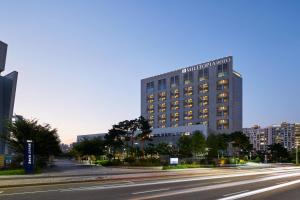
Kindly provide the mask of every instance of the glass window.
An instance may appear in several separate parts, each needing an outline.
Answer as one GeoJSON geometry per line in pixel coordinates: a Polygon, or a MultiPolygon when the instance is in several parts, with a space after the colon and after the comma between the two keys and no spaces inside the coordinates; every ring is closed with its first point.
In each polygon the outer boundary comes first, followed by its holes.
{"type": "Polygon", "coordinates": [[[184,74],[184,84],[188,84],[193,83],[193,72],[188,72],[184,74]]]}
{"type": "Polygon", "coordinates": [[[170,80],[170,85],[171,87],[175,87],[179,86],[179,76],[178,75],[176,76],[172,76],[170,80]]]}
{"type": "Polygon", "coordinates": [[[161,79],[163,80],[159,80],[158,83],[158,90],[162,90],[166,89],[166,79],[161,79]]]}
{"type": "Polygon", "coordinates": [[[154,90],[154,82],[152,81],[153,82],[148,82],[146,85],[146,92],[148,93],[149,92],[153,92],[154,90]]]}
{"type": "Polygon", "coordinates": [[[199,81],[208,80],[209,76],[208,68],[204,68],[204,69],[199,70],[199,74],[198,75],[199,81]]]}

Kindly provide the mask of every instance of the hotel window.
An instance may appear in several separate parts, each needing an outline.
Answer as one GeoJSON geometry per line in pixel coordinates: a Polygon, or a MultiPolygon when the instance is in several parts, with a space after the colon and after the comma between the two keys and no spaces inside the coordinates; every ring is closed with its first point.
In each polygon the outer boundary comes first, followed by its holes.
{"type": "Polygon", "coordinates": [[[207,93],[209,90],[208,83],[202,83],[204,84],[200,84],[199,87],[199,93],[207,93]]]}
{"type": "Polygon", "coordinates": [[[147,102],[149,103],[153,103],[154,101],[154,94],[149,94],[151,95],[147,95],[147,102]]]}
{"type": "Polygon", "coordinates": [[[222,77],[228,75],[228,63],[226,63],[222,65],[218,65],[217,68],[217,77],[222,77]]]}
{"type": "Polygon", "coordinates": [[[209,115],[208,110],[206,107],[205,109],[201,109],[199,112],[199,118],[202,119],[208,119],[209,115]]]}
{"type": "Polygon", "coordinates": [[[222,120],[218,120],[217,123],[217,129],[221,130],[226,129],[230,128],[229,127],[229,123],[228,119],[220,119],[222,120]]]}
{"type": "Polygon", "coordinates": [[[171,115],[171,122],[178,122],[179,120],[179,113],[177,112],[173,113],[171,115]]]}
{"type": "Polygon", "coordinates": [[[193,107],[193,99],[191,98],[187,99],[184,101],[184,106],[185,108],[189,108],[193,107]]]}
{"type": "Polygon", "coordinates": [[[209,102],[208,96],[200,96],[199,99],[199,106],[207,106],[209,102]]]}
{"type": "Polygon", "coordinates": [[[166,92],[160,92],[158,95],[159,101],[165,101],[166,99],[166,92]]]}
{"type": "Polygon", "coordinates": [[[209,78],[209,73],[208,68],[204,68],[204,69],[199,70],[199,74],[198,75],[199,81],[202,81],[210,79],[209,78]]]}
{"type": "Polygon", "coordinates": [[[172,101],[171,104],[171,110],[178,110],[179,108],[179,101],[178,100],[176,101],[172,101]]]}
{"type": "Polygon", "coordinates": [[[228,113],[228,109],[229,111],[228,106],[219,106],[217,109],[217,116],[228,116],[229,112],[228,113]]]}
{"type": "Polygon", "coordinates": [[[172,76],[170,80],[170,85],[171,87],[175,87],[179,86],[179,76],[178,75],[176,76],[172,76]]]}
{"type": "Polygon", "coordinates": [[[187,111],[185,111],[184,115],[184,119],[187,120],[192,120],[193,118],[193,111],[191,110],[187,111]]]}
{"type": "Polygon", "coordinates": [[[189,84],[193,83],[193,72],[188,72],[184,73],[184,84],[189,84]]]}
{"type": "Polygon", "coordinates": [[[174,99],[179,98],[180,94],[179,96],[179,89],[174,89],[176,90],[172,90],[170,93],[171,99],[174,99]]]}
{"type": "Polygon", "coordinates": [[[187,87],[186,88],[185,86],[184,91],[185,96],[189,96],[193,95],[193,87],[191,86],[187,87]]]}
{"type": "Polygon", "coordinates": [[[152,81],[153,82],[148,82],[146,85],[146,91],[147,93],[154,92],[154,82],[152,81]]]}
{"type": "Polygon", "coordinates": [[[217,90],[221,91],[219,90],[225,90],[229,88],[229,83],[228,79],[224,79],[217,81],[217,90]]]}
{"type": "Polygon", "coordinates": [[[228,102],[228,93],[226,92],[221,92],[223,93],[219,93],[217,96],[217,103],[224,103],[228,102]]]}
{"type": "Polygon", "coordinates": [[[166,89],[166,79],[160,79],[162,80],[158,80],[158,90],[162,90],[166,89]]]}
{"type": "Polygon", "coordinates": [[[159,112],[165,112],[166,110],[166,103],[159,104],[159,105],[158,109],[159,107],[159,112]]]}

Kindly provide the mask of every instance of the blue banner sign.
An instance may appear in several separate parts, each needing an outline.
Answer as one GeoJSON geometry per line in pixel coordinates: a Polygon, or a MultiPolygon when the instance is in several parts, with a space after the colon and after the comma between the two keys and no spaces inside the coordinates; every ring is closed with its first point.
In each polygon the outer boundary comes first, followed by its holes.
{"type": "Polygon", "coordinates": [[[28,140],[25,142],[24,155],[24,168],[26,173],[33,173],[34,171],[34,145],[32,140],[28,140]]]}

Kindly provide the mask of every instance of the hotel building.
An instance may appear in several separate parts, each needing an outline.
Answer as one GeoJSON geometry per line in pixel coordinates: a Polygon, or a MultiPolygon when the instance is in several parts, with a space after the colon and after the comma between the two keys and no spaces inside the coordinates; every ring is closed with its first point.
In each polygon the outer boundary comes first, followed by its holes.
{"type": "Polygon", "coordinates": [[[233,57],[229,56],[215,60],[187,67],[155,76],[147,78],[141,80],[141,115],[148,119],[153,128],[153,133],[163,128],[176,127],[200,125],[207,128],[208,132],[223,133],[230,133],[236,131],[242,131],[242,78],[240,74],[233,70],[233,57]]]}

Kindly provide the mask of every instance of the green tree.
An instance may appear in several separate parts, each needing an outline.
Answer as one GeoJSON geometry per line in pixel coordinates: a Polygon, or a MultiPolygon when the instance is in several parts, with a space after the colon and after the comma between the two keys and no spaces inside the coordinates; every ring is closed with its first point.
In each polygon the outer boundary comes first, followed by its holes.
{"type": "Polygon", "coordinates": [[[180,137],[177,143],[179,149],[179,153],[181,157],[191,157],[192,155],[193,148],[192,145],[192,138],[186,135],[184,135],[180,137]]]}
{"type": "Polygon", "coordinates": [[[167,155],[171,156],[177,153],[174,147],[166,143],[163,142],[156,145],[156,152],[160,155],[167,155]]]}
{"type": "Polygon", "coordinates": [[[23,154],[25,146],[25,142],[28,140],[33,140],[34,145],[35,164],[39,167],[45,167],[47,164],[51,156],[59,155],[61,153],[59,143],[60,145],[60,140],[56,129],[54,129],[48,124],[43,125],[39,124],[37,120],[31,120],[20,117],[14,122],[9,122],[7,126],[9,134],[3,138],[7,143],[12,150],[16,153],[16,157],[19,161],[23,159],[23,154]]]}
{"type": "Polygon", "coordinates": [[[236,152],[237,156],[242,156],[247,155],[250,150],[252,149],[252,145],[250,143],[249,139],[244,133],[240,132],[234,132],[229,135],[229,140],[232,144],[237,150],[236,152]]]}
{"type": "Polygon", "coordinates": [[[124,137],[125,133],[126,132],[121,129],[119,129],[117,125],[114,125],[113,128],[108,131],[108,134],[105,135],[105,143],[104,143],[107,149],[107,154],[109,158],[111,158],[115,159],[117,152],[122,152],[124,147],[124,143],[122,139],[124,137]]]}
{"type": "Polygon", "coordinates": [[[269,151],[271,156],[271,160],[274,162],[286,162],[290,160],[290,157],[288,152],[286,148],[284,148],[281,144],[277,143],[274,144],[270,145],[269,144],[268,149],[269,151]]]}
{"type": "Polygon", "coordinates": [[[80,156],[90,156],[92,155],[97,156],[104,155],[104,141],[99,137],[100,138],[96,138],[89,140],[86,139],[74,145],[73,149],[74,149],[76,153],[80,156]]]}
{"type": "Polygon", "coordinates": [[[213,134],[209,134],[207,138],[207,146],[209,150],[208,152],[208,156],[210,159],[218,157],[219,155],[224,153],[224,151],[226,151],[228,144],[228,136],[224,134],[215,134],[211,133],[213,134]]]}
{"type": "Polygon", "coordinates": [[[148,120],[147,120],[142,116],[140,116],[138,120],[139,125],[139,129],[140,133],[135,137],[140,141],[141,145],[141,149],[142,155],[146,152],[144,152],[144,147],[145,141],[150,141],[152,140],[150,136],[151,132],[151,127],[148,122],[148,120]]]}
{"type": "Polygon", "coordinates": [[[158,153],[157,150],[157,149],[153,143],[150,143],[146,145],[145,150],[144,150],[146,155],[150,155],[151,158],[154,157],[152,156],[158,153]]]}
{"type": "Polygon", "coordinates": [[[205,137],[201,131],[195,131],[192,136],[191,139],[191,147],[193,155],[196,156],[200,154],[201,154],[205,153],[206,149],[206,141],[205,137]]]}

